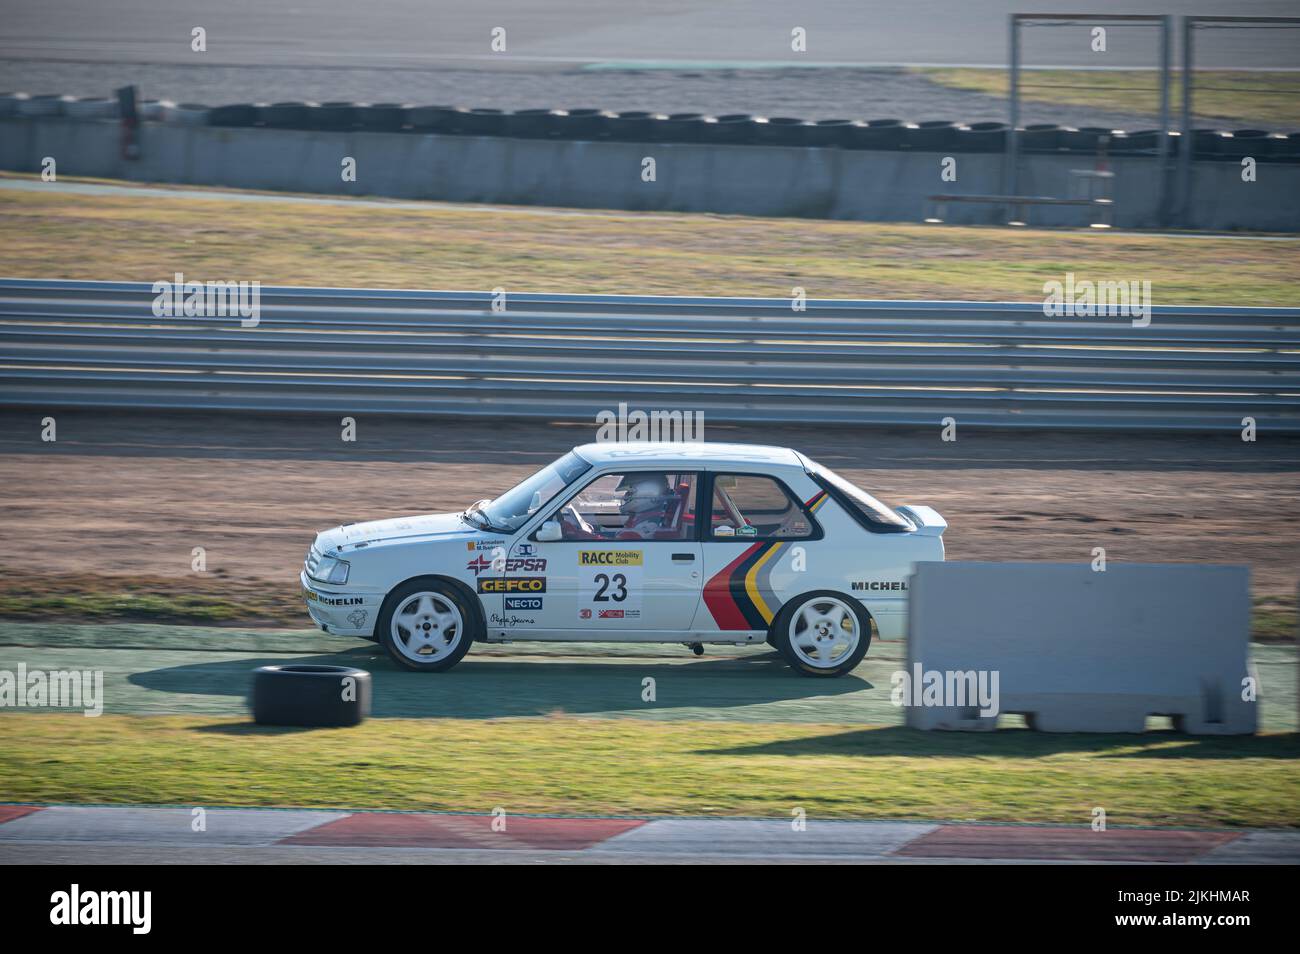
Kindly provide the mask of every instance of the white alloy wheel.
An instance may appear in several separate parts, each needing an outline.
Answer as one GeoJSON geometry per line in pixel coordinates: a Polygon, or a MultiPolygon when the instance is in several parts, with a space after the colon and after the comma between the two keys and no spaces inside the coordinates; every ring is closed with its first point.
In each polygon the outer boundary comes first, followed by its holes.
{"type": "Polygon", "coordinates": [[[448,597],[441,593],[421,591],[407,596],[396,608],[391,617],[390,627],[393,646],[404,656],[417,663],[426,664],[436,662],[452,654],[464,637],[465,627],[460,611],[448,597]]]}
{"type": "Polygon", "coordinates": [[[833,596],[818,596],[809,600],[791,618],[788,625],[789,646],[796,657],[807,666],[817,669],[832,669],[848,660],[856,650],[861,639],[861,628],[856,614],[846,603],[833,596]]]}

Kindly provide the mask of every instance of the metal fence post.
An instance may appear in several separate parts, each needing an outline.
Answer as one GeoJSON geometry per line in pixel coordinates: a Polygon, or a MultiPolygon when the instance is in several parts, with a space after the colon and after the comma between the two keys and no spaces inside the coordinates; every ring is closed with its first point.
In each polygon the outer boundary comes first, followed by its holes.
{"type": "Polygon", "coordinates": [[[1183,29],[1182,110],[1178,179],[1179,211],[1178,224],[1186,228],[1191,228],[1193,206],[1191,169],[1193,149],[1192,121],[1192,99],[1193,37],[1195,17],[1183,17],[1183,29]]]}
{"type": "Polygon", "coordinates": [[[1019,36],[1019,20],[1017,14],[1013,13],[1009,15],[1009,62],[1010,66],[1009,83],[1009,125],[1004,156],[1004,195],[1016,195],[1018,188],[1017,174],[1018,158],[1019,92],[1020,53],[1019,36]]]}
{"type": "Polygon", "coordinates": [[[1170,114],[1171,51],[1171,16],[1165,15],[1160,17],[1160,116],[1159,120],[1160,138],[1159,152],[1160,186],[1159,220],[1162,227],[1169,225],[1171,199],[1169,150],[1170,114]]]}

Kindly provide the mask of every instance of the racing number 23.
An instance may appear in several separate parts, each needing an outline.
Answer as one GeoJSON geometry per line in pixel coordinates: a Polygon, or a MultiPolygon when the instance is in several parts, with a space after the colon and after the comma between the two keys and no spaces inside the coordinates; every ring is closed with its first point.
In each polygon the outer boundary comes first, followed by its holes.
{"type": "Polygon", "coordinates": [[[603,573],[597,573],[594,578],[597,585],[596,591],[593,597],[594,602],[622,602],[626,600],[628,595],[627,588],[627,578],[622,572],[611,575],[603,573]]]}

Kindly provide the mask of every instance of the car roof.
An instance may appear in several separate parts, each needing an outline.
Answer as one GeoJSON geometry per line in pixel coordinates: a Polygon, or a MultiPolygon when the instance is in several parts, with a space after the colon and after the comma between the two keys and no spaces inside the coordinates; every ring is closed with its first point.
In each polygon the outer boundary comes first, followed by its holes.
{"type": "Polygon", "coordinates": [[[753,464],[804,467],[801,455],[788,448],[748,444],[703,442],[604,442],[581,445],[573,450],[596,467],[613,463],[658,464],[673,466],[707,466],[720,464],[753,464]]]}

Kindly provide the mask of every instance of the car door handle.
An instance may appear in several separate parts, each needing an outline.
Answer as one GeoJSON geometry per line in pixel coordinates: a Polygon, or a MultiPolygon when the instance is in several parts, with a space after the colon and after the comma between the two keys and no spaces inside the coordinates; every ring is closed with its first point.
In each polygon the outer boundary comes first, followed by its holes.
{"type": "Polygon", "coordinates": [[[695,554],[691,553],[676,553],[672,554],[672,561],[692,562],[695,558],[695,554]]]}

